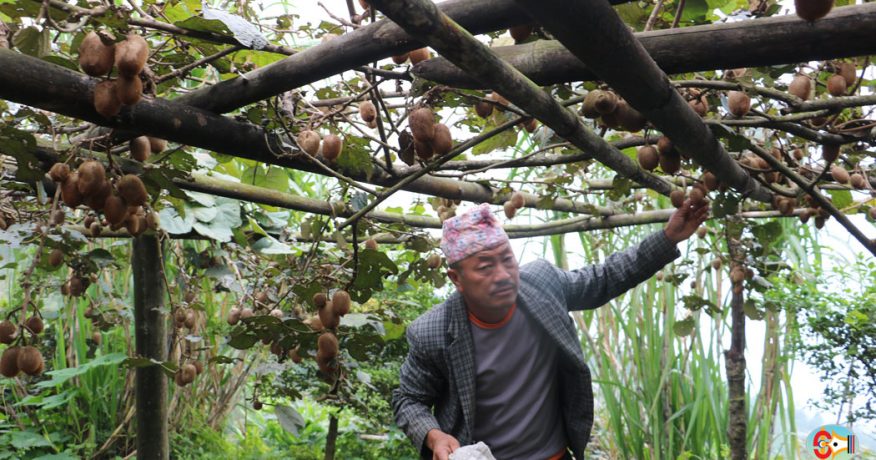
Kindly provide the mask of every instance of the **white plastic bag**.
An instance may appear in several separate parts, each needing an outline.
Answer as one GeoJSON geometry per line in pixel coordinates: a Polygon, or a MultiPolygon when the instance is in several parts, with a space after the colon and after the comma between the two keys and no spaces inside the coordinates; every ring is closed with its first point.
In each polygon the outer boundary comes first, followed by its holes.
{"type": "Polygon", "coordinates": [[[488,446],[482,442],[478,442],[477,444],[464,446],[460,447],[450,454],[449,459],[452,460],[496,460],[492,454],[488,446]]]}

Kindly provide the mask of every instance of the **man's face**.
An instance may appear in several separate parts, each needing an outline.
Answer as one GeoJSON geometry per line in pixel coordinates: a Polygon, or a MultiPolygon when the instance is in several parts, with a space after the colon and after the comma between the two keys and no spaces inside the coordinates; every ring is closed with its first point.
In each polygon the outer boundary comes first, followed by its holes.
{"type": "Polygon", "coordinates": [[[485,311],[506,309],[516,302],[519,283],[519,265],[508,242],[494,248],[481,251],[458,262],[458,269],[452,268],[448,270],[448,275],[469,306],[485,311]]]}

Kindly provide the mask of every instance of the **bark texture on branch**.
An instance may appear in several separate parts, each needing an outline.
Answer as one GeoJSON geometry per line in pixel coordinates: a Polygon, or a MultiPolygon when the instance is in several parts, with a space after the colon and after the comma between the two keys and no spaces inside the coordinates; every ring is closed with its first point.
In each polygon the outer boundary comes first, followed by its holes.
{"type": "MultiPolygon", "coordinates": [[[[634,35],[665,73],[672,74],[711,70],[775,65],[876,54],[876,4],[869,4],[836,8],[826,17],[812,23],[805,22],[795,15],[779,16],[742,21],[635,33],[634,35]]],[[[558,41],[541,40],[525,44],[492,48],[497,54],[539,85],[598,79],[595,71],[579,60],[558,41]]],[[[483,83],[476,80],[444,58],[438,57],[416,64],[412,70],[414,75],[450,86],[466,88],[484,88],[483,83]]]]}
{"type": "Polygon", "coordinates": [[[524,76],[502,60],[451,19],[441,13],[433,3],[423,0],[401,2],[375,1],[371,3],[410,33],[418,36],[430,46],[488,86],[494,89],[527,113],[538,119],[560,136],[623,176],[665,195],[669,194],[672,188],[668,182],[640,168],[635,162],[588,129],[575,114],[561,105],[524,76]]]}
{"type": "MultiPolygon", "coordinates": [[[[0,49],[0,98],[123,130],[131,131],[264,163],[325,175],[325,171],[302,155],[283,154],[292,148],[279,137],[255,125],[238,121],[174,101],[160,99],[144,98],[135,105],[124,108],[118,116],[108,120],[94,111],[91,99],[92,88],[98,80],[54,64],[12,51],[0,49]]],[[[443,198],[500,204],[509,198],[511,194],[477,183],[434,177],[422,177],[404,186],[404,190],[443,198]]],[[[363,173],[347,173],[352,179],[382,186],[391,186],[416,169],[396,167],[399,176],[391,176],[377,168],[370,177],[363,173]]],[[[561,198],[541,207],[567,212],[590,213],[591,205],[561,198]]]]}
{"type": "MultiPolygon", "coordinates": [[[[744,292],[733,289],[730,305],[731,311],[731,342],[730,349],[725,351],[725,365],[728,387],[728,420],[727,433],[732,460],[745,460],[747,456],[747,447],[746,442],[748,413],[746,407],[745,373],[746,361],[744,353],[745,347],[745,335],[744,292]]],[[[727,240],[730,257],[737,263],[745,258],[739,243],[740,234],[730,235],[728,231],[727,240]]]]}
{"type": "Polygon", "coordinates": [[[613,9],[600,0],[517,0],[518,4],[538,22],[556,37],[577,57],[587,64],[593,71],[670,139],[679,151],[713,173],[722,182],[746,196],[759,201],[770,202],[773,194],[757,182],[730,157],[709,129],[670,83],[667,77],[613,9]]]}
{"type": "MultiPolygon", "coordinates": [[[[161,243],[155,235],[143,234],[133,240],[132,262],[134,285],[134,310],[136,349],[136,356],[162,362],[167,360],[166,316],[163,312],[164,306],[165,287],[163,278],[164,264],[161,243]]],[[[163,370],[158,364],[136,368],[135,379],[137,433],[137,459],[160,460],[169,459],[169,448],[167,426],[167,379],[163,370]]]]}

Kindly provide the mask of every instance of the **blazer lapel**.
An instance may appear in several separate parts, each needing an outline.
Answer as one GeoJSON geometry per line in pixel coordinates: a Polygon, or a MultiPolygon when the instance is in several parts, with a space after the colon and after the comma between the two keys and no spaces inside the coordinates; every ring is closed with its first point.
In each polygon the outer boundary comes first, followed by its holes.
{"type": "MultiPolygon", "coordinates": [[[[457,388],[465,423],[466,430],[470,430],[474,421],[475,397],[475,363],[473,339],[469,327],[465,306],[461,296],[458,292],[454,292],[446,302],[449,317],[447,331],[450,341],[447,351],[452,375],[457,388]]],[[[466,434],[470,437],[470,432],[466,434]]]]}

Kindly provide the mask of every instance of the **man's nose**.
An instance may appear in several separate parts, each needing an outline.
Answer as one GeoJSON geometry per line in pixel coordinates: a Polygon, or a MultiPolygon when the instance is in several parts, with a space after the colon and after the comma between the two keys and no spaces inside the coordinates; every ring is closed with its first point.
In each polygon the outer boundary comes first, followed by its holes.
{"type": "Polygon", "coordinates": [[[511,278],[511,274],[509,269],[500,263],[496,266],[498,267],[495,272],[494,281],[504,281],[511,278]]]}

